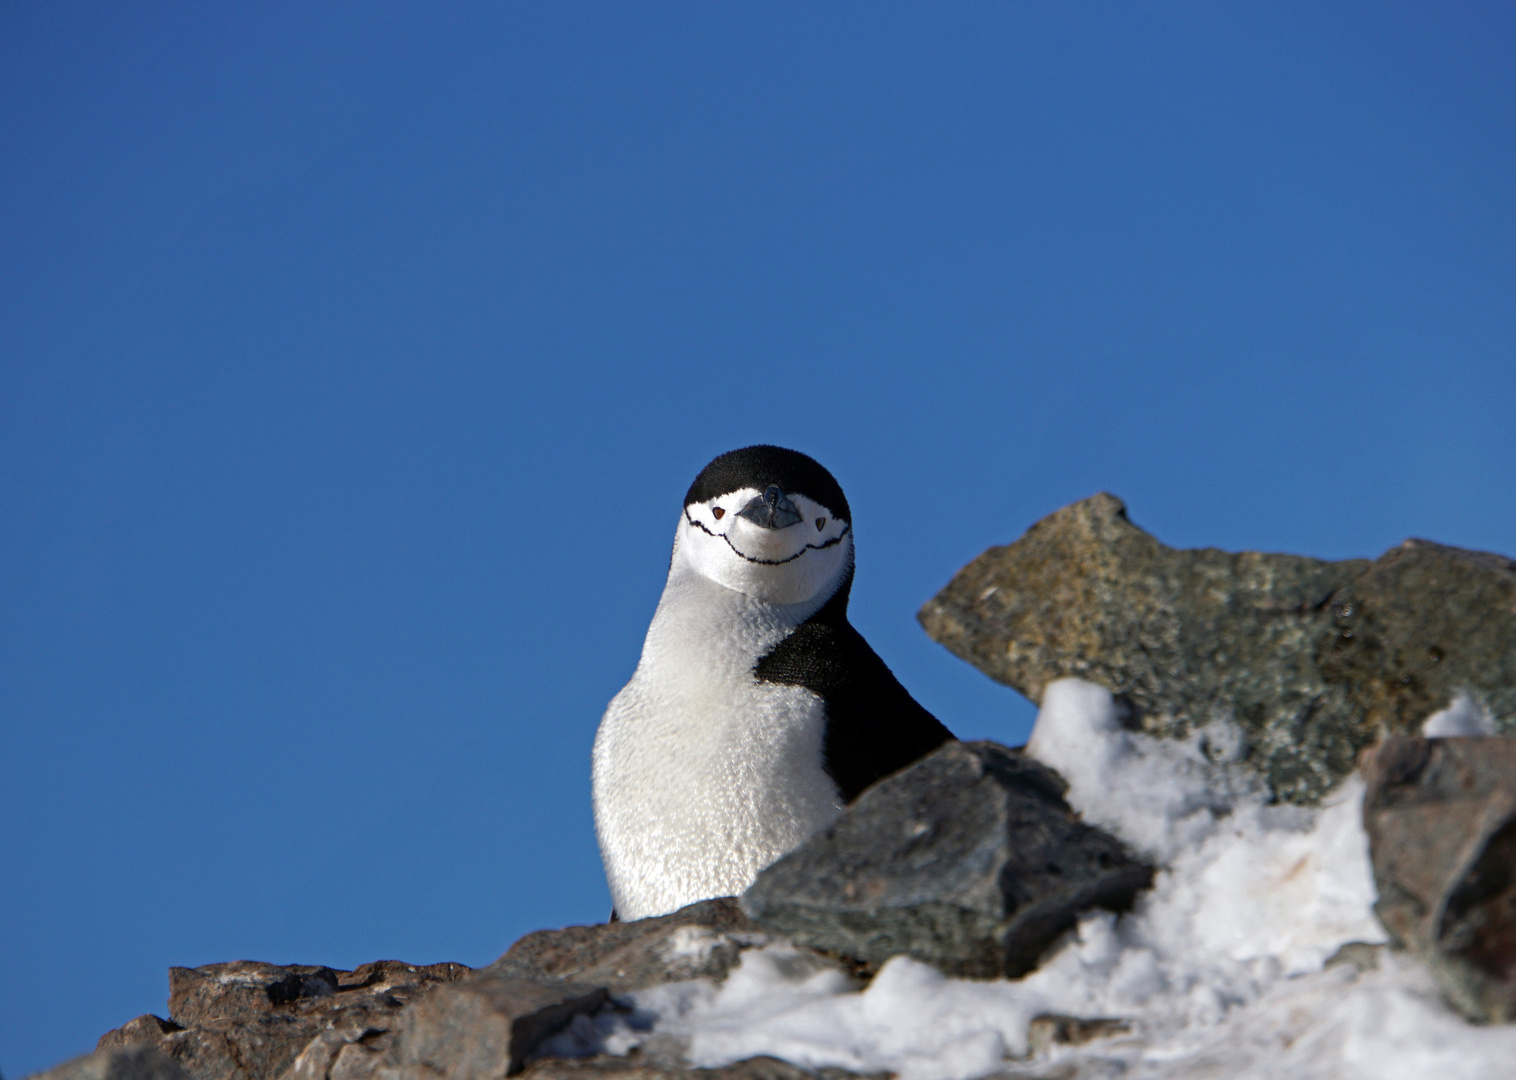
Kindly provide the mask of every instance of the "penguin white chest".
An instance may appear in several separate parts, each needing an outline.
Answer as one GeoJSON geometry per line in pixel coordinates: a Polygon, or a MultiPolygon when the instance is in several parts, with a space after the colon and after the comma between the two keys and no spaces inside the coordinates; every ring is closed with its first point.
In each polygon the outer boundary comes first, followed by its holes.
{"type": "Polygon", "coordinates": [[[819,697],[804,688],[757,681],[753,663],[794,627],[784,613],[714,584],[693,578],[670,584],[651,627],[637,673],[609,705],[597,735],[594,752],[595,821],[615,907],[624,920],[665,913],[701,898],[742,893],[764,867],[837,818],[843,808],[838,789],[823,769],[824,707],[819,697]]]}

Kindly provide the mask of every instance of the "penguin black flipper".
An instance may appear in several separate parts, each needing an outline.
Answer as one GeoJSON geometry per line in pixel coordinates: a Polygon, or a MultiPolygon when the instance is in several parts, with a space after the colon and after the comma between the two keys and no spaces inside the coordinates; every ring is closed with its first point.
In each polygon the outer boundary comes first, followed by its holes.
{"type": "Polygon", "coordinates": [[[847,581],[832,600],[756,662],[753,675],[760,681],[804,687],[822,699],[826,716],[823,750],[825,771],[836,784],[845,802],[850,803],[873,783],[923,757],[955,736],[911,696],[846,617],[847,581]]]}

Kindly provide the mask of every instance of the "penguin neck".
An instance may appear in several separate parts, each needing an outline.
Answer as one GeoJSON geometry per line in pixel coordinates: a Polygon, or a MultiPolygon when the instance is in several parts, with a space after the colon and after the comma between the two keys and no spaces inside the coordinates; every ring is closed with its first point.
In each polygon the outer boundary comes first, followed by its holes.
{"type": "Polygon", "coordinates": [[[799,603],[775,604],[726,587],[702,575],[676,555],[662,596],[648,632],[643,653],[643,664],[662,664],[678,657],[687,662],[740,666],[744,671],[807,620],[841,624],[847,622],[847,605],[853,573],[851,561],[835,586],[799,603]]]}

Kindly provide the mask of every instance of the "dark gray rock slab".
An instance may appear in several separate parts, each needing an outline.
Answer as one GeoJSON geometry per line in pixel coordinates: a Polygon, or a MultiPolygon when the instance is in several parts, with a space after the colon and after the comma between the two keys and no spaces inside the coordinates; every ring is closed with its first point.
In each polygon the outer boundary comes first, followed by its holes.
{"type": "Polygon", "coordinates": [[[1313,802],[1353,770],[1359,750],[1388,734],[1417,734],[1420,722],[1465,690],[1492,716],[1501,735],[1516,730],[1516,563],[1503,557],[1412,539],[1375,560],[1324,561],[1295,555],[1171,549],[1131,523],[1120,499],[1103,493],[1056,511],[1008,546],[991,548],[958,573],[917,616],[930,636],[989,675],[1038,702],[1047,683],[1071,675],[1102,684],[1132,706],[1132,724],[1153,735],[1183,737],[1219,719],[1237,724],[1245,736],[1244,756],[1281,799],[1313,802]]]}
{"type": "Polygon", "coordinates": [[[1516,739],[1466,737],[1438,739],[1394,737],[1364,756],[1364,819],[1379,898],[1374,910],[1390,935],[1429,966],[1452,1003],[1474,1022],[1516,1021],[1516,739]]]}
{"type": "Polygon", "coordinates": [[[839,821],[763,871],[742,899],[743,908],[760,926],[810,948],[876,965],[899,953],[913,956],[951,974],[975,977],[1018,976],[1032,969],[1045,949],[1090,907],[1124,909],[1151,880],[1152,869],[1127,852],[1117,839],[1080,821],[1063,799],[1063,781],[1041,764],[993,743],[950,743],[864,792],[839,821]]]}
{"type": "Polygon", "coordinates": [[[340,1080],[358,1064],[372,1067],[389,1047],[403,1007],[430,989],[467,976],[471,970],[462,964],[411,965],[396,961],[370,962],[350,972],[323,967],[240,961],[170,970],[169,1020],[146,1014],[101,1037],[97,1049],[102,1051],[151,1048],[168,1056],[193,1080],[274,1080],[289,1073],[288,1080],[340,1080]]]}
{"type": "Polygon", "coordinates": [[[183,1068],[171,1057],[154,1047],[143,1046],[128,1048],[115,1048],[103,1050],[71,1060],[44,1072],[34,1074],[29,1080],[191,1080],[183,1068]]]}
{"type": "Polygon", "coordinates": [[[396,1053],[402,1078],[440,1077],[449,1080],[495,1080],[521,1071],[530,1053],[545,1039],[568,1025],[577,1014],[592,1014],[610,1001],[607,988],[560,980],[524,979],[487,971],[466,980],[439,988],[405,1010],[396,1053]]]}
{"type": "Polygon", "coordinates": [[[719,898],[691,904],[669,915],[633,921],[539,931],[522,938],[485,971],[521,978],[558,978],[605,986],[618,995],[657,984],[699,977],[722,979],[736,965],[742,950],[768,943],[769,937],[744,913],[735,898],[719,898]]]}

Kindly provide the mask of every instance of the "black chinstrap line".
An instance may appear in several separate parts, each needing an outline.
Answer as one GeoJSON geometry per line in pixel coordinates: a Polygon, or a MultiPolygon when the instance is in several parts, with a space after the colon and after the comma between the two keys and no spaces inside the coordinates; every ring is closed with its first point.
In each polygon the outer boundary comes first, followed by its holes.
{"type": "Polygon", "coordinates": [[[820,551],[838,544],[851,533],[851,524],[847,523],[843,531],[833,538],[820,545],[807,544],[793,555],[779,560],[770,560],[754,558],[745,554],[736,548],[727,535],[715,533],[690,515],[686,509],[686,520],[693,526],[713,537],[720,537],[736,555],[747,561],[759,565],[774,566],[783,565],[800,557],[808,551],[820,551]]]}

